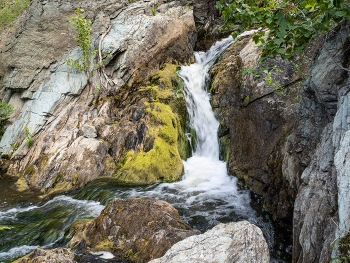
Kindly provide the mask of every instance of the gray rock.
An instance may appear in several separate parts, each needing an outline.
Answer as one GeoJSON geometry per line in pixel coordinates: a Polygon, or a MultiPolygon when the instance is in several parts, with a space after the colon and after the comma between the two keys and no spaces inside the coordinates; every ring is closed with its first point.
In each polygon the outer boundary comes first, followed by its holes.
{"type": "Polygon", "coordinates": [[[350,23],[345,21],[339,29],[332,32],[327,38],[322,48],[313,62],[309,76],[303,85],[300,102],[297,107],[295,128],[286,143],[283,165],[283,175],[298,193],[294,205],[293,232],[293,262],[301,263],[318,262],[328,262],[337,255],[331,244],[336,238],[340,237],[350,229],[349,220],[350,209],[348,188],[350,179],[348,156],[350,144],[348,131],[350,127],[349,123],[349,76],[338,67],[340,63],[346,61],[348,44],[348,40],[350,36],[350,23]]]}
{"type": "Polygon", "coordinates": [[[149,262],[151,263],[227,263],[231,263],[235,262],[239,263],[243,262],[252,263],[267,263],[270,259],[268,247],[261,231],[258,227],[245,221],[226,224],[220,224],[203,234],[196,236],[189,237],[184,240],[179,242],[172,246],[162,258],[156,259],[149,262]]]}
{"type": "Polygon", "coordinates": [[[84,137],[87,138],[96,138],[97,136],[97,132],[95,127],[90,125],[84,125],[82,129],[84,134],[84,137]]]}

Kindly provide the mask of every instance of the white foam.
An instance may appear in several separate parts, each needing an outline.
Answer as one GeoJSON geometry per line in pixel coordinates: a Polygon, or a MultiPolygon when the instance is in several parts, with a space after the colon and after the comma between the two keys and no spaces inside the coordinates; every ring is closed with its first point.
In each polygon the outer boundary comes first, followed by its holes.
{"type": "Polygon", "coordinates": [[[10,249],[9,251],[5,252],[1,252],[0,254],[0,258],[1,260],[6,259],[14,258],[18,257],[23,256],[31,252],[37,248],[39,247],[37,246],[29,246],[25,245],[23,246],[15,247],[10,249]]]}
{"type": "Polygon", "coordinates": [[[97,216],[103,210],[104,206],[102,206],[99,202],[83,200],[79,200],[66,196],[58,196],[47,202],[41,206],[31,206],[23,208],[12,208],[6,211],[0,211],[0,219],[7,218],[14,218],[18,213],[22,213],[30,211],[36,209],[42,209],[48,206],[50,206],[54,204],[61,204],[73,206],[77,208],[77,209],[84,208],[84,214],[88,214],[92,216],[97,216]]]}
{"type": "Polygon", "coordinates": [[[91,254],[99,256],[102,259],[113,259],[115,257],[112,253],[104,251],[100,251],[98,252],[91,252],[91,254]]]}

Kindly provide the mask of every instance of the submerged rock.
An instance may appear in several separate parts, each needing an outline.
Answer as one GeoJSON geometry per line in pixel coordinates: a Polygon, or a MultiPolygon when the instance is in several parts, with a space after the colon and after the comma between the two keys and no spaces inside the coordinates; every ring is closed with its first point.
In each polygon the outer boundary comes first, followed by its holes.
{"type": "Polygon", "coordinates": [[[63,248],[50,250],[46,250],[41,248],[37,248],[35,251],[26,256],[14,261],[14,263],[58,263],[56,262],[65,263],[76,263],[78,262],[74,260],[75,256],[69,249],[63,248]]]}
{"type": "Polygon", "coordinates": [[[220,224],[203,234],[190,237],[176,244],[161,258],[150,261],[150,263],[198,263],[202,262],[209,263],[239,263],[243,262],[250,263],[268,263],[270,259],[268,246],[260,229],[256,226],[245,221],[226,224],[220,224]]]}
{"type": "Polygon", "coordinates": [[[200,232],[193,229],[180,219],[178,212],[173,206],[166,202],[147,197],[139,199],[115,199],[108,204],[98,217],[92,220],[77,221],[71,226],[69,234],[72,238],[67,245],[79,251],[88,251],[92,252],[107,251],[113,253],[118,261],[125,259],[131,262],[146,262],[152,259],[161,257],[170,248],[176,243],[190,236],[200,234],[200,232]]]}

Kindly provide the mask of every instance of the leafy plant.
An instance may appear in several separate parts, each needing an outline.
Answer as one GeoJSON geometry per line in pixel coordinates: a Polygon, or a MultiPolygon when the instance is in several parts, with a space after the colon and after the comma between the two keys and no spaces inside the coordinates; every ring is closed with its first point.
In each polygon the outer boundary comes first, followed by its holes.
{"type": "Polygon", "coordinates": [[[151,8],[151,13],[152,11],[153,16],[155,16],[157,7],[154,6],[154,4],[151,8]]]}
{"type": "Polygon", "coordinates": [[[0,28],[2,28],[14,21],[30,3],[30,0],[16,0],[12,1],[8,0],[0,0],[0,28]]]}
{"type": "Polygon", "coordinates": [[[260,62],[264,61],[268,58],[275,59],[278,55],[283,59],[293,60],[296,54],[301,55],[303,51],[317,35],[330,31],[333,26],[345,19],[350,21],[350,2],[346,0],[288,0],[284,1],[280,0],[263,0],[259,1],[251,0],[218,0],[216,6],[221,12],[225,20],[225,29],[237,23],[241,24],[239,29],[232,34],[234,38],[247,29],[252,28],[264,27],[270,30],[265,37],[266,32],[261,30],[255,33],[253,40],[262,47],[262,54],[260,58],[260,62]]]}
{"type": "Polygon", "coordinates": [[[287,96],[288,95],[284,92],[284,88],[280,86],[279,81],[274,81],[269,72],[266,77],[264,79],[273,89],[275,93],[283,96],[287,96]]]}
{"type": "Polygon", "coordinates": [[[20,144],[19,142],[16,142],[9,145],[12,147],[14,153],[18,148],[19,148],[20,144]]]}
{"type": "Polygon", "coordinates": [[[4,102],[0,103],[0,140],[2,139],[3,131],[3,126],[5,122],[5,121],[9,119],[9,116],[13,110],[12,106],[6,103],[7,102],[4,102]]]}
{"type": "Polygon", "coordinates": [[[29,148],[32,144],[32,137],[34,136],[33,134],[29,132],[29,129],[26,125],[25,127],[25,132],[23,136],[23,140],[25,140],[27,145],[28,145],[29,148]]]}
{"type": "Polygon", "coordinates": [[[79,56],[79,60],[67,59],[67,63],[69,66],[78,70],[82,70],[86,71],[90,68],[89,59],[95,55],[97,51],[90,52],[90,48],[91,44],[90,42],[91,20],[86,19],[83,15],[79,15],[85,10],[77,8],[74,12],[78,15],[71,17],[71,23],[73,27],[75,27],[76,34],[75,38],[83,54],[79,56]]]}

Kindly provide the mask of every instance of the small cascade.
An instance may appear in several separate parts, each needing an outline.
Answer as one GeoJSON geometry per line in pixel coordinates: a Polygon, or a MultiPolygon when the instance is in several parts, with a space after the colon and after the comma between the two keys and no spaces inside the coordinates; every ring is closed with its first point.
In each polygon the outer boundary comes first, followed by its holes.
{"type": "MultiPolygon", "coordinates": [[[[206,52],[195,52],[195,63],[189,66],[182,66],[177,75],[183,79],[185,86],[183,93],[186,101],[191,124],[196,132],[196,148],[192,157],[184,161],[184,174],[181,181],[173,183],[162,183],[146,186],[130,187],[111,184],[107,179],[93,182],[82,190],[70,197],[66,196],[59,196],[45,203],[35,203],[4,209],[0,208],[0,225],[16,225],[17,229],[9,230],[0,234],[0,240],[4,241],[0,246],[0,262],[28,253],[38,247],[50,247],[64,245],[64,235],[72,222],[78,219],[97,216],[102,210],[105,204],[112,198],[129,198],[152,197],[169,202],[178,210],[183,220],[187,221],[190,225],[204,232],[218,224],[246,220],[260,227],[263,232],[269,246],[271,255],[271,262],[288,262],[291,257],[291,244],[290,239],[291,233],[287,232],[276,224],[271,217],[262,207],[262,201],[248,190],[239,186],[237,178],[227,174],[226,163],[219,160],[219,146],[217,134],[219,123],[216,119],[210,104],[210,95],[207,90],[209,83],[209,70],[223,51],[236,41],[229,37],[216,43],[206,52]],[[87,199],[92,201],[80,200],[76,199],[87,199]]],[[[252,34],[253,30],[240,35],[242,36],[252,34]]]]}

